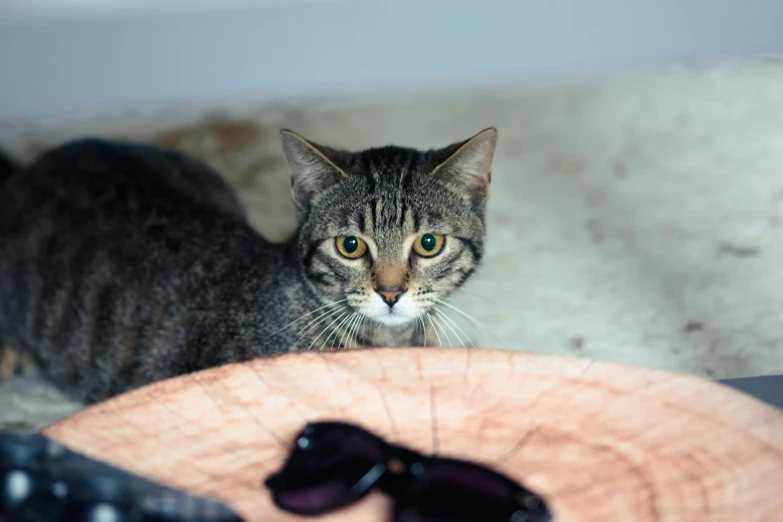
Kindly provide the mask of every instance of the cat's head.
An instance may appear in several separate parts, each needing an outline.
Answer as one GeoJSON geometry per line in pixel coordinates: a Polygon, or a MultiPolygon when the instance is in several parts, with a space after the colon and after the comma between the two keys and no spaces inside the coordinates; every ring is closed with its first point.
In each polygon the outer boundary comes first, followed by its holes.
{"type": "Polygon", "coordinates": [[[419,321],[430,308],[464,283],[482,261],[485,235],[485,207],[489,192],[492,162],[497,140],[497,130],[489,128],[468,139],[443,148],[424,151],[392,146],[349,152],[316,144],[288,130],[281,131],[283,151],[291,170],[292,195],[297,208],[299,230],[297,246],[305,277],[325,303],[342,300],[354,310],[384,325],[397,326],[419,321]]]}

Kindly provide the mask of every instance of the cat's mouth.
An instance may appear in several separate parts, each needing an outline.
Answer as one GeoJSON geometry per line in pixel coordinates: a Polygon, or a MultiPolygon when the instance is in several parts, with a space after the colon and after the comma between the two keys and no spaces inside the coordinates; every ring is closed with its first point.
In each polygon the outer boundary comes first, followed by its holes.
{"type": "Polygon", "coordinates": [[[398,301],[391,305],[383,301],[380,297],[371,299],[372,300],[359,310],[362,314],[379,323],[386,326],[397,327],[408,325],[418,321],[426,312],[426,308],[419,305],[411,298],[403,294],[398,301]]]}
{"type": "Polygon", "coordinates": [[[387,326],[403,326],[414,322],[420,315],[415,316],[407,315],[388,307],[384,310],[371,314],[373,315],[368,314],[373,320],[387,326]]]}

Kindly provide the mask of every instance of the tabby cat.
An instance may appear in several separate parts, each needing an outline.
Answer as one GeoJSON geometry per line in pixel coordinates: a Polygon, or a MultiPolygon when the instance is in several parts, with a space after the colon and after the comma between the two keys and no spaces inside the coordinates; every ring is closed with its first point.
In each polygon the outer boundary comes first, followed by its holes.
{"type": "Polygon", "coordinates": [[[498,132],[490,127],[469,139],[440,149],[422,150],[392,146],[349,152],[316,144],[288,130],[281,131],[282,148],[291,172],[291,189],[297,212],[297,230],[288,241],[278,244],[267,241],[250,226],[239,199],[218,172],[184,153],[143,144],[91,138],[75,140],[48,150],[24,168],[5,161],[0,186],[0,341],[33,359],[49,379],[76,398],[89,404],[160,379],[209,367],[288,351],[377,346],[416,346],[436,344],[437,332],[429,316],[435,304],[464,283],[481,262],[485,236],[485,211],[498,132]]]}

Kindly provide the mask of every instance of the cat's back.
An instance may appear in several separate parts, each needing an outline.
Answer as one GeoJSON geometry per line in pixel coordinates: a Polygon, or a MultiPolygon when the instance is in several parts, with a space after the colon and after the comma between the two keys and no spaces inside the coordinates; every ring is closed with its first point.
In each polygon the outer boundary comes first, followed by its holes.
{"type": "Polygon", "coordinates": [[[51,149],[6,179],[0,188],[0,340],[33,355],[58,384],[77,389],[82,397],[102,397],[134,385],[184,370],[172,362],[181,359],[176,352],[211,331],[210,346],[218,346],[234,319],[221,315],[221,310],[234,306],[243,288],[264,285],[263,276],[284,271],[278,251],[249,226],[232,190],[214,172],[196,160],[175,152],[144,145],[83,138],[51,149]]]}
{"type": "Polygon", "coordinates": [[[247,225],[243,210],[230,187],[214,172],[201,162],[174,151],[134,143],[89,138],[72,141],[51,149],[11,176],[0,188],[0,267],[27,259],[42,261],[66,257],[76,263],[96,258],[113,261],[118,267],[164,269],[178,258],[199,253],[207,258],[210,251],[233,243],[232,249],[253,249],[266,243],[247,225]]]}
{"type": "Polygon", "coordinates": [[[49,149],[0,186],[0,193],[4,194],[4,207],[11,212],[35,211],[38,204],[66,199],[70,208],[95,207],[102,202],[110,203],[115,210],[143,210],[152,206],[191,205],[208,206],[244,219],[245,211],[237,196],[222,176],[205,163],[182,152],[140,143],[93,138],[79,138],[49,149]]]}

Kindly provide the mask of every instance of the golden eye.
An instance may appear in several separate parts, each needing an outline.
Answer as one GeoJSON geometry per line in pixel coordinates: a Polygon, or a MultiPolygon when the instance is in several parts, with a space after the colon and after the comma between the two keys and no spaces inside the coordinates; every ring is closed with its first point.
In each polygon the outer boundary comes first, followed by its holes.
{"type": "Polygon", "coordinates": [[[422,257],[432,257],[441,252],[445,244],[445,238],[442,234],[427,233],[418,237],[413,244],[413,249],[416,254],[422,257]]]}
{"type": "Polygon", "coordinates": [[[367,245],[363,240],[355,236],[339,236],[335,238],[335,245],[339,253],[344,257],[350,259],[357,259],[363,256],[367,250],[367,245]]]}

